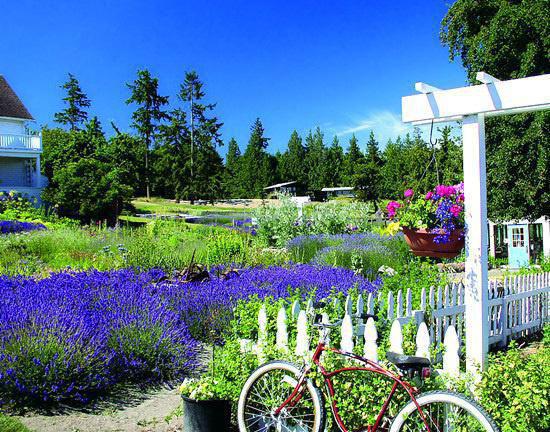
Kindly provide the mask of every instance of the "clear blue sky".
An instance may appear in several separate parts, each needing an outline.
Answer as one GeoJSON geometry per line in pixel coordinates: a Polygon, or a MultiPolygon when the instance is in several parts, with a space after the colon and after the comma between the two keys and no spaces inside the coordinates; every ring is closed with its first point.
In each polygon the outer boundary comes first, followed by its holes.
{"type": "Polygon", "coordinates": [[[447,50],[439,42],[439,26],[448,6],[444,0],[395,0],[285,1],[87,0],[18,0],[1,2],[2,42],[0,46],[0,70],[23,100],[39,124],[53,124],[53,114],[62,108],[60,86],[69,71],[74,73],[92,101],[91,113],[98,115],[108,133],[112,133],[109,123],[111,119],[124,130],[129,129],[131,110],[124,102],[129,95],[125,83],[131,81],[139,68],[149,68],[160,81],[160,91],[176,102],[175,95],[186,70],[195,69],[205,83],[209,100],[218,103],[216,113],[224,123],[222,130],[224,141],[234,136],[243,150],[248,139],[250,124],[259,116],[271,141],[270,150],[283,149],[293,128],[304,134],[317,126],[323,128],[328,143],[336,133],[346,147],[351,131],[356,131],[363,148],[371,128],[382,142],[406,130],[400,122],[401,96],[414,93],[414,83],[421,80],[442,88],[460,87],[467,81],[459,63],[449,63],[447,50]]]}

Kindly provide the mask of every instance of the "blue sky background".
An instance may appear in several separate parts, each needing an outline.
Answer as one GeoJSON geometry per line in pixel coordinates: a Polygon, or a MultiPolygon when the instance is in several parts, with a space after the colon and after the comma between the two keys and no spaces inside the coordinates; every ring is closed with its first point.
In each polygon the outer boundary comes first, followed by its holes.
{"type": "Polygon", "coordinates": [[[91,113],[99,116],[108,133],[112,133],[109,123],[113,120],[122,130],[129,130],[132,109],[124,103],[129,94],[125,84],[133,80],[138,68],[149,68],[159,79],[161,93],[170,95],[173,103],[185,70],[195,69],[203,81],[210,101],[218,103],[216,113],[224,123],[223,138],[235,137],[243,150],[247,144],[250,126],[256,117],[260,117],[271,140],[270,150],[284,149],[293,128],[303,134],[319,125],[325,133],[327,144],[336,133],[345,147],[353,131],[363,147],[372,128],[382,145],[388,139],[408,130],[400,121],[401,96],[413,94],[415,81],[423,81],[441,88],[459,87],[466,83],[465,74],[459,63],[449,63],[447,49],[439,43],[439,26],[448,6],[443,0],[398,0],[282,1],[92,0],[86,1],[52,0],[19,0],[13,2],[1,1],[2,41],[0,45],[0,70],[23,100],[40,125],[53,125],[53,114],[62,108],[63,91],[59,88],[69,71],[75,74],[92,101],[91,113]]]}

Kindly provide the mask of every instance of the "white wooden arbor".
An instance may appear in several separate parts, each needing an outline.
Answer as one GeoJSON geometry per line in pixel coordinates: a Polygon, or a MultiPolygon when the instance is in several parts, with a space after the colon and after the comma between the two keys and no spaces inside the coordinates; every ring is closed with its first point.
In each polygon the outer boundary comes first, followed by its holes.
{"type": "Polygon", "coordinates": [[[505,81],[501,81],[484,72],[478,72],[476,78],[483,84],[446,90],[442,90],[424,83],[416,83],[415,88],[420,94],[402,97],[402,122],[418,125],[434,122],[462,121],[462,133],[464,170],[465,216],[467,229],[466,250],[465,298],[466,352],[468,370],[475,374],[479,369],[485,370],[489,338],[488,301],[488,251],[485,141],[484,121],[485,117],[541,110],[550,108],[550,74],[505,81]]]}

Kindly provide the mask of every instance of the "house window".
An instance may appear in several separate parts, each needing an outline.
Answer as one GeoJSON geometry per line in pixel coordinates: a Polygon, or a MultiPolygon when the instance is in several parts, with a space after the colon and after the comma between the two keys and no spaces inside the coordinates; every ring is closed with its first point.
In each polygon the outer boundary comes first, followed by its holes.
{"type": "Polygon", "coordinates": [[[525,245],[524,230],[523,228],[512,228],[512,247],[524,247],[525,245]]]}

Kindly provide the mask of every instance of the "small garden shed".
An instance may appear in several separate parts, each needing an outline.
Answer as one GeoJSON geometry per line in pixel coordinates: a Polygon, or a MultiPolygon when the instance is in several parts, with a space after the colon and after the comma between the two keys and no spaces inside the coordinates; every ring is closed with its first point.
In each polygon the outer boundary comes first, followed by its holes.
{"type": "Polygon", "coordinates": [[[538,262],[545,257],[550,257],[550,217],[544,216],[534,221],[522,220],[499,222],[495,222],[489,221],[489,254],[494,258],[508,259],[509,266],[513,268],[518,268],[526,266],[531,262],[538,262]]]}

